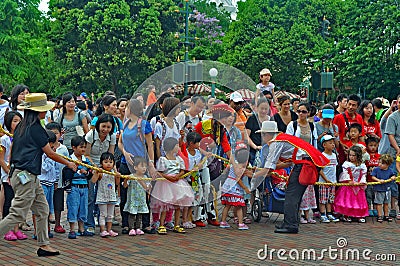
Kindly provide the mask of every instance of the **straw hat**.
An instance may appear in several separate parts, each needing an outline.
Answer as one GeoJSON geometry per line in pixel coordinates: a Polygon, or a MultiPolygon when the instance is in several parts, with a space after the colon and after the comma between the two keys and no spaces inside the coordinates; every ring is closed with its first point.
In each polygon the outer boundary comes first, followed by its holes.
{"type": "Polygon", "coordinates": [[[254,133],[276,133],[280,132],[278,130],[277,123],[274,121],[264,121],[260,130],[259,130],[254,133]]]}
{"type": "Polygon", "coordinates": [[[55,106],[54,102],[47,101],[47,97],[45,93],[30,93],[25,96],[25,100],[22,104],[18,105],[18,108],[21,109],[25,110],[27,109],[39,112],[43,112],[47,111],[51,109],[55,106]]]}

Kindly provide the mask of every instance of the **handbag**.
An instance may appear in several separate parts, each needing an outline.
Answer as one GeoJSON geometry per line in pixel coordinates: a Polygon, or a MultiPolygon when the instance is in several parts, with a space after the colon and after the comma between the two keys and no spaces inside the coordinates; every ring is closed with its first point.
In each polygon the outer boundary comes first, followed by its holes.
{"type": "Polygon", "coordinates": [[[317,168],[314,164],[314,163],[308,160],[295,160],[298,149],[297,146],[294,150],[292,157],[292,161],[297,164],[302,164],[302,166],[298,179],[300,184],[303,185],[314,185],[316,182],[318,177],[318,173],[317,168]]]}

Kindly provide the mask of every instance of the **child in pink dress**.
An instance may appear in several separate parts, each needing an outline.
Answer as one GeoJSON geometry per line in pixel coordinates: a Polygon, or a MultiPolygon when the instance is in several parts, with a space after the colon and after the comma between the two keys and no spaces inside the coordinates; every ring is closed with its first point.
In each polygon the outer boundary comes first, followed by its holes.
{"type": "Polygon", "coordinates": [[[157,232],[160,234],[166,234],[167,232],[165,226],[163,226],[166,215],[166,211],[173,209],[175,209],[175,225],[173,231],[179,233],[185,233],[184,228],[180,226],[180,209],[184,207],[189,207],[193,205],[194,195],[192,190],[187,181],[181,178],[184,173],[185,166],[182,158],[177,155],[179,148],[178,139],[171,137],[164,139],[163,145],[165,153],[165,156],[160,158],[157,163],[157,169],[166,180],[157,181],[152,192],[151,199],[151,209],[155,212],[160,213],[160,225],[157,232]]]}
{"type": "MultiPolygon", "coordinates": [[[[358,218],[358,222],[362,223],[366,222],[364,217],[368,216],[368,206],[365,193],[365,186],[342,186],[336,191],[334,206],[335,211],[344,215],[344,221],[350,222],[352,221],[351,217],[358,218]]],[[[366,179],[367,169],[364,163],[362,163],[362,151],[360,147],[356,146],[353,146],[349,149],[348,160],[343,163],[343,172],[339,178],[339,182],[343,183],[358,184],[366,184],[366,179]]]]}

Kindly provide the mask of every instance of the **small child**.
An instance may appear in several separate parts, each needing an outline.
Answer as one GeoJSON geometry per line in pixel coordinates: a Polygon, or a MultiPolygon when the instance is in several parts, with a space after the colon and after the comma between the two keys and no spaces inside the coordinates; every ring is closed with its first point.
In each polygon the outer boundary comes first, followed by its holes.
{"type": "MultiPolygon", "coordinates": [[[[41,174],[37,176],[42,186],[49,208],[48,226],[50,231],[50,216],[54,213],[54,204],[53,200],[54,192],[54,185],[57,180],[57,176],[56,169],[57,163],[45,154],[42,155],[42,159],[41,174]]],[[[54,151],[56,150],[55,145],[57,138],[55,134],[51,130],[46,130],[48,137],[50,147],[54,151]]],[[[34,227],[34,233],[33,238],[36,239],[36,218],[34,213],[32,211],[32,219],[34,227]]],[[[48,234],[50,239],[53,237],[53,234],[49,231],[48,234]]]]}
{"type": "MultiPolygon", "coordinates": [[[[64,209],[64,190],[62,184],[62,179],[61,175],[64,165],[56,162],[56,174],[57,180],[54,185],[54,193],[53,197],[54,213],[55,223],[54,232],[59,233],[66,233],[65,229],[61,226],[61,214],[64,209]]],[[[67,147],[59,142],[59,140],[61,137],[61,125],[56,122],[50,122],[45,126],[47,130],[53,131],[56,136],[56,141],[54,144],[54,148],[56,149],[56,153],[68,157],[69,153],[67,147]]]]}
{"type": "MultiPolygon", "coordinates": [[[[337,191],[335,197],[334,206],[334,210],[344,215],[344,221],[348,222],[352,222],[351,217],[357,217],[359,223],[365,223],[366,221],[364,217],[368,216],[368,206],[365,193],[362,186],[342,186],[337,191]]],[[[362,149],[357,146],[353,146],[349,149],[348,160],[343,163],[343,172],[339,178],[339,181],[351,184],[366,184],[366,177],[367,169],[364,163],[362,163],[362,149]]]]}
{"type": "Polygon", "coordinates": [[[360,144],[364,146],[365,148],[365,143],[360,140],[360,138],[362,131],[362,127],[361,125],[357,123],[352,123],[347,130],[349,138],[349,140],[344,140],[343,143],[345,145],[349,148],[353,146],[353,145],[360,144]]]}
{"type": "MultiPolygon", "coordinates": [[[[389,215],[389,202],[391,198],[390,183],[382,183],[384,184],[375,185],[373,186],[375,199],[373,200],[376,205],[378,213],[377,221],[380,222],[386,221],[391,222],[393,219],[389,215]]],[[[382,154],[379,160],[379,166],[374,168],[371,174],[371,179],[376,182],[381,182],[390,179],[394,181],[396,178],[396,173],[389,167],[393,162],[393,158],[388,154],[382,154]]]]}
{"type": "MultiPolygon", "coordinates": [[[[2,182],[1,191],[3,199],[1,203],[1,211],[2,218],[6,217],[9,213],[9,208],[10,210],[12,200],[14,197],[14,192],[12,187],[10,183],[9,176],[10,167],[9,162],[11,152],[12,140],[13,138],[8,136],[4,134],[0,140],[1,149],[0,150],[0,156],[1,176],[2,182]]],[[[7,130],[13,135],[15,129],[22,119],[22,115],[16,111],[11,111],[4,115],[4,125],[7,130]]],[[[14,225],[14,229],[5,234],[4,239],[8,241],[23,240],[27,239],[27,236],[23,232],[19,230],[18,224],[14,225]]]]}
{"type": "MultiPolygon", "coordinates": [[[[333,152],[335,148],[335,138],[330,135],[324,135],[321,139],[322,147],[323,145],[324,150],[322,154],[331,161],[330,162],[329,165],[322,169],[320,172],[319,182],[336,183],[336,167],[338,164],[337,155],[333,152]]],[[[332,204],[334,203],[335,193],[335,186],[329,186],[319,185],[319,207],[321,214],[320,219],[322,223],[336,222],[340,221],[332,215],[332,204]]]]}
{"type": "MultiPolygon", "coordinates": [[[[374,168],[379,166],[379,162],[380,154],[376,151],[378,151],[379,140],[375,137],[370,137],[366,139],[367,151],[370,157],[370,159],[366,161],[365,162],[367,169],[367,182],[373,182],[371,175],[372,171],[374,168]]],[[[367,185],[366,194],[367,201],[369,209],[369,216],[377,216],[377,212],[376,207],[373,203],[374,203],[374,193],[373,186],[371,185],[367,185]]]]}
{"type": "Polygon", "coordinates": [[[207,218],[205,214],[201,212],[201,208],[200,205],[204,203],[204,195],[201,176],[205,170],[205,164],[200,164],[203,157],[199,149],[201,138],[200,134],[194,131],[187,133],[186,140],[189,165],[188,171],[197,170],[188,176],[189,181],[194,194],[194,198],[193,207],[185,207],[184,212],[188,214],[183,218],[183,227],[187,229],[194,228],[199,224],[203,223],[207,218]],[[193,219],[196,223],[192,223],[191,215],[192,213],[192,208],[194,212],[193,215],[193,219]]]}
{"type": "MultiPolygon", "coordinates": [[[[124,208],[124,211],[129,213],[129,225],[132,227],[128,234],[131,236],[139,235],[143,235],[144,233],[141,229],[142,218],[142,214],[150,213],[146,201],[147,196],[146,191],[148,191],[152,188],[150,182],[146,182],[143,180],[132,180],[124,179],[123,185],[127,190],[127,201],[124,208]]],[[[147,177],[145,174],[147,170],[147,162],[145,158],[141,157],[134,157],[133,162],[134,176],[139,178],[143,178],[147,177]]]]}
{"type": "MultiPolygon", "coordinates": [[[[93,236],[94,234],[84,229],[84,224],[87,220],[88,194],[88,180],[91,180],[92,175],[88,168],[83,166],[79,165],[76,172],[73,172],[69,167],[64,167],[62,175],[63,175],[63,184],[70,183],[70,189],[67,189],[67,200],[66,200],[68,212],[67,213],[67,217],[70,227],[70,231],[68,235],[68,239],[76,239],[76,235],[85,236],[93,236]],[[75,231],[75,223],[78,222],[78,234],[75,231]]],[[[73,152],[70,157],[74,160],[82,162],[86,164],[90,164],[90,161],[84,156],[86,149],[86,140],[80,136],[76,136],[71,139],[71,145],[73,152]]]]}
{"type": "Polygon", "coordinates": [[[181,157],[177,156],[179,149],[178,139],[171,137],[164,139],[163,146],[166,155],[161,157],[160,158],[157,163],[157,168],[160,173],[166,180],[156,182],[151,197],[151,208],[156,212],[161,213],[160,218],[160,222],[161,226],[158,227],[157,234],[167,234],[166,227],[162,225],[165,223],[166,211],[173,209],[175,209],[174,222],[175,220],[173,232],[180,233],[185,233],[184,228],[179,225],[180,214],[181,212],[179,208],[192,206],[192,204],[194,197],[193,192],[187,181],[186,181],[180,177],[184,174],[185,165],[184,167],[184,162],[181,157]]]}
{"type": "Polygon", "coordinates": [[[245,206],[244,193],[251,193],[250,189],[246,186],[244,184],[242,180],[243,176],[237,177],[237,172],[236,174],[235,168],[245,170],[248,164],[249,152],[246,144],[242,143],[237,143],[235,151],[235,155],[236,165],[231,164],[228,176],[221,188],[222,195],[221,196],[221,203],[225,205],[223,210],[222,217],[220,224],[220,228],[230,228],[230,226],[226,221],[229,210],[233,206],[235,210],[233,211],[237,214],[238,220],[238,230],[245,230],[249,229],[247,225],[243,222],[243,207],[245,206]]]}
{"type": "MultiPolygon", "coordinates": [[[[109,174],[96,171],[93,173],[92,182],[94,183],[98,182],[97,185],[97,190],[96,203],[98,206],[100,213],[99,221],[100,231],[100,236],[104,238],[108,236],[115,237],[119,235],[112,230],[112,223],[114,215],[114,211],[117,201],[116,184],[118,184],[120,176],[118,174],[115,176],[109,174]]],[[[115,165],[115,160],[113,154],[109,152],[105,152],[101,154],[100,161],[101,168],[107,171],[112,172],[115,165]]]]}

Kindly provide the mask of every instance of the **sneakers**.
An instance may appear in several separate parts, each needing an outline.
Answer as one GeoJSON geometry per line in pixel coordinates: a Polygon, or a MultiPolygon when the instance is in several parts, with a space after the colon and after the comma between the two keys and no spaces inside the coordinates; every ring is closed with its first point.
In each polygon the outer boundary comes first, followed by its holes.
{"type": "Polygon", "coordinates": [[[70,231],[72,232],[69,232],[68,237],[68,239],[76,239],[77,237],[76,233],[74,231],[70,231]]]}
{"type": "Polygon", "coordinates": [[[56,226],[55,225],[54,232],[59,233],[64,233],[67,231],[60,225],[56,226]]]}
{"type": "Polygon", "coordinates": [[[111,237],[115,237],[118,236],[118,233],[113,231],[114,230],[111,230],[108,232],[111,237]]]}
{"type": "Polygon", "coordinates": [[[89,227],[84,231],[86,231],[93,234],[94,236],[95,232],[95,228],[91,227],[89,227]]]}
{"type": "Polygon", "coordinates": [[[220,223],[219,227],[222,228],[230,228],[231,226],[226,222],[220,222],[220,223]]]}
{"type": "Polygon", "coordinates": [[[221,224],[216,220],[214,219],[208,219],[207,221],[209,225],[218,226],[221,224]]]}
{"type": "Polygon", "coordinates": [[[140,229],[136,229],[136,235],[144,235],[145,233],[140,229]]]}
{"type": "Polygon", "coordinates": [[[320,222],[323,223],[330,223],[330,221],[327,216],[323,215],[320,217],[320,222]]]}
{"type": "Polygon", "coordinates": [[[157,230],[158,229],[160,225],[160,221],[155,221],[157,222],[153,222],[151,226],[153,229],[157,230]]]}
{"type": "Polygon", "coordinates": [[[84,232],[78,232],[77,235],[80,236],[88,236],[89,237],[94,236],[94,233],[91,232],[87,230],[82,231],[84,232]]]}
{"type": "Polygon", "coordinates": [[[334,223],[339,222],[339,219],[334,216],[330,214],[329,216],[328,214],[328,219],[332,222],[336,222],[334,223]]]}
{"type": "Polygon", "coordinates": [[[53,233],[49,232],[48,231],[48,236],[49,238],[53,238],[54,237],[53,233]]]}
{"type": "Polygon", "coordinates": [[[10,230],[9,232],[5,234],[4,239],[8,241],[16,241],[18,239],[16,235],[15,235],[13,231],[10,230]]]}
{"type": "Polygon", "coordinates": [[[183,227],[186,229],[192,229],[196,227],[196,225],[190,222],[185,222],[184,224],[183,222],[183,227]]]}
{"type": "Polygon", "coordinates": [[[13,234],[17,237],[18,240],[24,240],[28,238],[28,236],[23,233],[24,232],[18,230],[16,233],[13,234]]]}
{"type": "Polygon", "coordinates": [[[114,218],[112,222],[113,227],[114,226],[118,226],[119,224],[119,222],[114,218]]]}
{"type": "Polygon", "coordinates": [[[249,228],[246,224],[242,223],[243,224],[238,224],[238,229],[241,230],[248,230],[249,228]]]}
{"type": "Polygon", "coordinates": [[[100,233],[100,236],[104,238],[110,235],[109,232],[105,231],[104,231],[100,233]]]}
{"type": "Polygon", "coordinates": [[[198,227],[206,227],[206,225],[203,221],[199,220],[195,221],[194,224],[198,227]]]}
{"type": "Polygon", "coordinates": [[[309,218],[308,221],[309,224],[316,224],[316,220],[315,220],[311,218],[309,218]]]}
{"type": "Polygon", "coordinates": [[[400,220],[400,212],[398,215],[397,213],[396,219],[399,220],[400,220]]]}
{"type": "Polygon", "coordinates": [[[136,236],[136,234],[137,234],[135,229],[132,229],[130,230],[128,235],[131,236],[136,236]]]}
{"type": "Polygon", "coordinates": [[[164,225],[167,230],[172,231],[174,230],[174,226],[175,227],[173,222],[168,222],[164,225]]]}
{"type": "Polygon", "coordinates": [[[307,220],[302,217],[300,219],[300,224],[306,224],[309,222],[307,220]]]}

